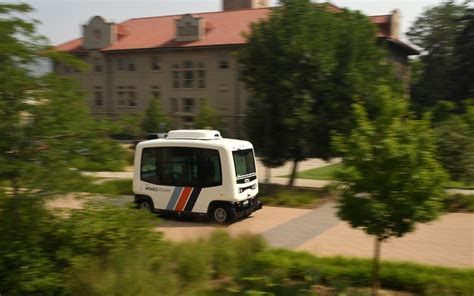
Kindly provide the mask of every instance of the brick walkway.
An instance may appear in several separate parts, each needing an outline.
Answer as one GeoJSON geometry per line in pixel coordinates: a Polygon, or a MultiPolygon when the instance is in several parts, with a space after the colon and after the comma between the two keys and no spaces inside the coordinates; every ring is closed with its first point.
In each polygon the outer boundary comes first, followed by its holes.
{"type": "Polygon", "coordinates": [[[327,203],[317,209],[313,210],[306,214],[298,216],[290,221],[281,224],[263,233],[263,236],[272,246],[293,249],[318,236],[340,223],[340,221],[334,213],[333,204],[331,203],[327,203]]]}
{"type": "MultiPolygon", "coordinates": [[[[171,219],[165,220],[157,230],[162,231],[167,239],[180,240],[194,239],[207,236],[217,228],[226,229],[233,235],[248,233],[260,234],[274,247],[281,247],[307,251],[316,255],[331,256],[338,255],[371,258],[373,249],[373,238],[367,235],[363,231],[353,229],[346,223],[339,220],[335,214],[334,203],[329,202],[317,209],[313,210],[276,207],[267,207],[253,214],[250,218],[239,221],[228,226],[219,226],[211,224],[207,221],[185,220],[178,220],[171,219]]],[[[383,244],[381,257],[385,260],[409,261],[433,265],[474,268],[474,214],[467,214],[453,213],[444,215],[438,220],[428,224],[419,224],[415,232],[400,238],[393,238],[383,244]]]]}

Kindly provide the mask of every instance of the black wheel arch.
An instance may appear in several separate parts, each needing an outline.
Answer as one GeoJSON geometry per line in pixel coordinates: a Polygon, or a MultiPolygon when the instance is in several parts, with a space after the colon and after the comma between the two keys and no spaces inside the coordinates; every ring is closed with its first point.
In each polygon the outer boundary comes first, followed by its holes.
{"type": "Polygon", "coordinates": [[[154,205],[153,201],[150,196],[144,195],[135,195],[134,199],[134,203],[138,205],[142,202],[144,201],[149,202],[152,206],[153,210],[154,209],[154,205]]]}
{"type": "Polygon", "coordinates": [[[221,207],[225,208],[230,211],[231,211],[232,207],[233,207],[233,203],[229,201],[217,200],[213,200],[215,201],[210,202],[208,208],[208,213],[209,215],[212,211],[214,209],[217,207],[221,207]]]}

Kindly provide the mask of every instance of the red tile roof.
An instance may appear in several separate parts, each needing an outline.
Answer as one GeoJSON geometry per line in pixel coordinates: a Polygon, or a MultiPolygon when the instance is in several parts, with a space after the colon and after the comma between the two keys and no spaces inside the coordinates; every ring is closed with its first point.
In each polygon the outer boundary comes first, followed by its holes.
{"type": "MultiPolygon", "coordinates": [[[[181,18],[181,15],[152,17],[131,19],[122,23],[118,24],[119,37],[117,42],[100,50],[105,51],[112,51],[140,49],[177,48],[228,45],[241,45],[246,43],[246,39],[242,36],[242,32],[248,32],[251,23],[267,18],[272,9],[270,8],[262,8],[260,9],[251,9],[221,12],[201,13],[193,14],[194,17],[201,17],[205,20],[206,26],[206,33],[203,39],[195,41],[179,42],[175,40],[175,21],[181,18]]],[[[373,23],[380,27],[376,37],[390,37],[390,15],[370,17],[373,23]]],[[[82,46],[82,38],[79,38],[57,46],[56,49],[60,51],[73,52],[86,51],[82,46]]],[[[337,7],[329,7],[334,11],[337,7]]]]}

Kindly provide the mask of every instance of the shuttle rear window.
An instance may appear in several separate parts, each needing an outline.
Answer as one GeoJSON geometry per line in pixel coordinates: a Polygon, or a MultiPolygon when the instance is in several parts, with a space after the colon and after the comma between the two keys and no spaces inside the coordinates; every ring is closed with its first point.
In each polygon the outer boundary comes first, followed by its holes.
{"type": "Polygon", "coordinates": [[[188,187],[210,187],[222,185],[221,163],[218,150],[211,149],[180,147],[158,147],[156,148],[145,148],[142,153],[141,176],[141,180],[158,185],[188,187]]]}
{"type": "Polygon", "coordinates": [[[246,150],[241,150],[233,151],[233,155],[236,174],[237,177],[240,177],[255,173],[256,171],[255,167],[255,163],[253,149],[244,149],[246,150]]]}

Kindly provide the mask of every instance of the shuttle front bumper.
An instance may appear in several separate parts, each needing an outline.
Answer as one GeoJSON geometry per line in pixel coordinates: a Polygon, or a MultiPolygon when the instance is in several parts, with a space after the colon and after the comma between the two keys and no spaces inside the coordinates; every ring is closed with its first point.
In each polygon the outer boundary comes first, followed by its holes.
{"type": "Polygon", "coordinates": [[[264,204],[255,197],[252,198],[241,202],[239,202],[234,204],[231,211],[232,219],[238,219],[240,218],[245,217],[258,210],[262,209],[263,205],[264,204]]]}

